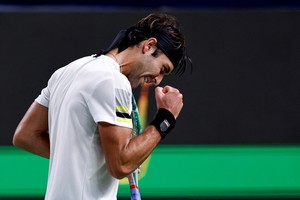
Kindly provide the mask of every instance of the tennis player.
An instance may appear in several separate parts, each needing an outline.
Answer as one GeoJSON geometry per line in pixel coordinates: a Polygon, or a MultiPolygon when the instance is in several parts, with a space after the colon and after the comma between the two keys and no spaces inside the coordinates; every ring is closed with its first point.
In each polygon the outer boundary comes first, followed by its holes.
{"type": "Polygon", "coordinates": [[[172,72],[177,73],[183,73],[187,63],[191,61],[186,54],[184,38],[179,28],[177,19],[173,16],[163,13],[151,13],[126,30],[121,30],[109,48],[103,50],[98,54],[85,57],[76,60],[54,72],[49,80],[47,85],[31,105],[16,129],[13,140],[14,145],[33,153],[50,159],[49,173],[45,200],[75,200],[79,199],[94,200],[113,200],[117,198],[118,180],[128,176],[140,166],[164,137],[175,127],[176,119],[183,108],[183,96],[178,89],[170,86],[158,87],[164,77],[172,72]],[[131,139],[131,134],[135,130],[133,112],[132,89],[144,83],[152,83],[156,86],[155,93],[157,112],[149,126],[140,134],[131,139]]]}

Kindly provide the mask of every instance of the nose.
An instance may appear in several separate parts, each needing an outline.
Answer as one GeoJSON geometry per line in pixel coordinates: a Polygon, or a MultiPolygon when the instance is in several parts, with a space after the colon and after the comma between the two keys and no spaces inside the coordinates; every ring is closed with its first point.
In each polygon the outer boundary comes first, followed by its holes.
{"type": "Polygon", "coordinates": [[[154,85],[157,86],[160,84],[163,79],[163,77],[164,76],[160,75],[156,77],[155,77],[154,81],[154,85]]]}

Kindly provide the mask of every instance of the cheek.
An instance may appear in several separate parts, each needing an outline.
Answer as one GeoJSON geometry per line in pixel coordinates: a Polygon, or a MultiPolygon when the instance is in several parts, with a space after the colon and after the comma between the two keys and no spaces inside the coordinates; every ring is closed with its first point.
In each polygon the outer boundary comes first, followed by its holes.
{"type": "Polygon", "coordinates": [[[161,65],[157,60],[152,58],[153,59],[149,59],[142,64],[144,64],[142,68],[143,68],[143,72],[141,72],[145,75],[157,76],[159,75],[161,71],[161,67],[160,67],[161,65]]]}
{"type": "Polygon", "coordinates": [[[153,61],[155,62],[153,62],[148,66],[149,68],[148,67],[149,71],[150,71],[154,74],[159,75],[161,71],[161,64],[157,62],[153,61]]]}

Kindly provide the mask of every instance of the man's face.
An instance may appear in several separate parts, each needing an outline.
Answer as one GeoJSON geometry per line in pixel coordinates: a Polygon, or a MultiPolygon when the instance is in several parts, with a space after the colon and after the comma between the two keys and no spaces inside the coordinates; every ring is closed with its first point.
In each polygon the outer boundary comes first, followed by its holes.
{"type": "Polygon", "coordinates": [[[127,76],[131,84],[132,88],[135,88],[146,83],[150,83],[158,86],[165,76],[172,72],[174,67],[172,63],[169,59],[164,53],[160,53],[158,56],[154,57],[151,52],[147,53],[146,53],[139,57],[139,58],[133,67],[131,71],[127,76]]]}

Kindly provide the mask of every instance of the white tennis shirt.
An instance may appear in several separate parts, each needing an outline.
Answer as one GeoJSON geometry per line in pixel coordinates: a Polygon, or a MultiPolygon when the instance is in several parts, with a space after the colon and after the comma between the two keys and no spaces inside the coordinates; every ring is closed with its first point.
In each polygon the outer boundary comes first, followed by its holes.
{"type": "Polygon", "coordinates": [[[49,80],[47,87],[43,89],[41,93],[35,101],[48,108],[49,115],[50,163],[46,195],[45,200],[112,200],[116,199],[118,187],[118,180],[111,176],[106,167],[104,155],[97,127],[97,122],[106,122],[120,126],[132,128],[132,121],[130,117],[132,109],[131,100],[132,94],[130,84],[128,80],[120,71],[120,67],[114,60],[107,56],[103,55],[99,57],[90,56],[79,59],[56,71],[49,80]]]}

